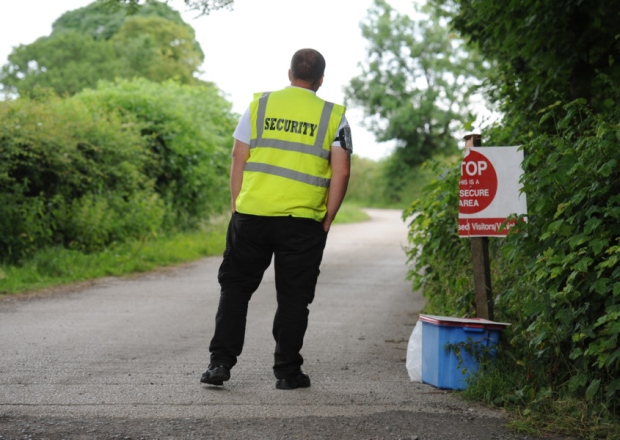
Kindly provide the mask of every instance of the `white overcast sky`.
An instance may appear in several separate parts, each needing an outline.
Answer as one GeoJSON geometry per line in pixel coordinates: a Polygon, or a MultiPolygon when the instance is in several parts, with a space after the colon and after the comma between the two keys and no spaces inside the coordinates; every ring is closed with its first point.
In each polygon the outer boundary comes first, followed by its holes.
{"type": "MultiPolygon", "coordinates": [[[[353,77],[359,74],[358,64],[364,60],[366,41],[361,35],[359,24],[365,17],[374,0],[236,0],[233,11],[224,10],[212,12],[210,16],[198,17],[196,12],[187,11],[182,0],[170,0],[169,5],[181,12],[184,19],[194,28],[205,55],[201,78],[214,82],[224,91],[237,113],[242,113],[251,99],[253,93],[281,88],[288,84],[287,72],[291,56],[298,48],[309,47],[317,49],[325,56],[327,63],[324,84],[317,94],[326,100],[342,103],[344,98],[343,89],[353,77]]],[[[93,0],[0,0],[0,63],[4,65],[13,47],[31,43],[40,37],[50,35],[52,23],[65,12],[89,5],[93,0]]],[[[362,115],[360,109],[348,108],[347,115],[352,127],[355,154],[376,160],[386,156],[392,147],[390,143],[380,144],[374,141],[374,136],[361,127],[362,115]]],[[[413,0],[388,0],[391,5],[406,13],[412,12],[413,0]]]]}

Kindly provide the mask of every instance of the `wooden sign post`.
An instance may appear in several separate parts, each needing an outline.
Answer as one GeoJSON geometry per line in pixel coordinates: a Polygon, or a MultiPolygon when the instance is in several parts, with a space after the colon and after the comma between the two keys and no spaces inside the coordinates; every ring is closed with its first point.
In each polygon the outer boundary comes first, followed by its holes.
{"type": "MultiPolygon", "coordinates": [[[[493,301],[488,244],[488,237],[470,237],[473,267],[474,287],[476,310],[476,317],[490,320],[494,320],[493,301]]],[[[464,137],[466,150],[470,147],[476,147],[481,146],[481,135],[477,134],[471,134],[464,137]]]]}

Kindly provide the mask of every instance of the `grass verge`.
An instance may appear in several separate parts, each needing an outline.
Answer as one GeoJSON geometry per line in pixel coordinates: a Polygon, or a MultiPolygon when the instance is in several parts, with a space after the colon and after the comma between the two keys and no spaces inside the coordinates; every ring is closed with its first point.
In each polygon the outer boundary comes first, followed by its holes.
{"type": "Polygon", "coordinates": [[[150,271],[158,268],[197,260],[206,256],[221,255],[225,246],[226,218],[218,219],[199,231],[183,233],[140,241],[133,241],[115,245],[97,253],[86,254],[78,251],[61,248],[43,249],[19,266],[0,265],[0,295],[14,294],[111,276],[119,276],[150,271]]]}
{"type": "Polygon", "coordinates": [[[334,221],[334,224],[344,224],[360,222],[368,220],[370,218],[368,214],[362,210],[362,206],[351,202],[344,202],[340,208],[334,221]]]}
{"type": "MultiPolygon", "coordinates": [[[[225,246],[225,237],[229,216],[220,216],[199,231],[183,233],[117,244],[97,253],[86,254],[79,251],[62,248],[42,249],[31,258],[19,265],[0,265],[0,296],[23,293],[111,276],[120,276],[150,271],[163,267],[194,261],[208,256],[221,255],[225,246]]],[[[368,216],[358,205],[344,203],[334,223],[352,223],[367,220],[368,216]]]]}

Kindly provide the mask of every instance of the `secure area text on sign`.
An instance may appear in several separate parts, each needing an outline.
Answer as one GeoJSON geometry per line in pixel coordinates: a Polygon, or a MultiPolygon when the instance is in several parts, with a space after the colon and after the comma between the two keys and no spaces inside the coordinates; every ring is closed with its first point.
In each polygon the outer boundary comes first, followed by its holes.
{"type": "Polygon", "coordinates": [[[459,183],[459,237],[484,236],[505,236],[510,228],[514,225],[514,221],[510,222],[502,227],[507,217],[513,214],[526,214],[526,201],[525,194],[520,193],[521,188],[519,181],[522,171],[523,152],[517,147],[471,147],[461,165],[461,179],[459,183]]]}

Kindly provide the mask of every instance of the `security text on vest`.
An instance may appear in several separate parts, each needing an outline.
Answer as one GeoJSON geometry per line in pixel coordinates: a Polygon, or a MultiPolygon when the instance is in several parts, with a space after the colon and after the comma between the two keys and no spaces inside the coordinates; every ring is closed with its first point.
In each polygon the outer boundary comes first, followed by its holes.
{"type": "Polygon", "coordinates": [[[286,119],[276,118],[265,118],[264,130],[273,130],[289,132],[306,135],[315,136],[315,132],[318,125],[300,121],[294,121],[286,119]]]}

